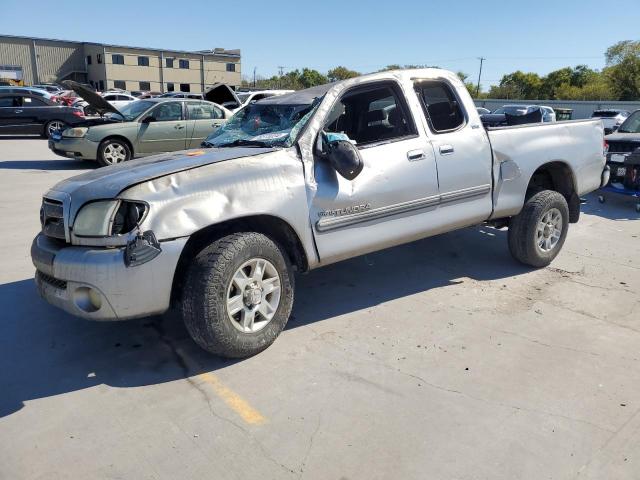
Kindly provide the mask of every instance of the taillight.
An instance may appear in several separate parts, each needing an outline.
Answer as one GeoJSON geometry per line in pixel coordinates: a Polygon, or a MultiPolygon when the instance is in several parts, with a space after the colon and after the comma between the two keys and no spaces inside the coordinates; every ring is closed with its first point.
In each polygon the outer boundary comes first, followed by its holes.
{"type": "Polygon", "coordinates": [[[603,154],[605,155],[607,154],[609,149],[609,145],[607,141],[605,140],[603,140],[603,154]]]}
{"type": "Polygon", "coordinates": [[[75,116],[80,117],[84,117],[84,115],[83,111],[79,110],[75,110],[71,113],[75,116]]]}

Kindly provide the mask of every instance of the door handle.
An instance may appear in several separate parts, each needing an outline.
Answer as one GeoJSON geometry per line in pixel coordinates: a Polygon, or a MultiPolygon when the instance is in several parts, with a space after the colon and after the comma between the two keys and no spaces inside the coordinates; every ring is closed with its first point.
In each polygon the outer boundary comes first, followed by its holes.
{"type": "Polygon", "coordinates": [[[14,113],[23,113],[23,110],[15,110],[14,113]]]}
{"type": "Polygon", "coordinates": [[[182,129],[185,127],[181,125],[177,125],[173,128],[178,129],[182,129]]]}
{"type": "Polygon", "coordinates": [[[417,149],[419,150],[412,150],[408,152],[407,153],[407,157],[409,161],[417,161],[422,160],[426,158],[426,156],[423,150],[417,149]]]}
{"type": "Polygon", "coordinates": [[[442,145],[439,147],[439,151],[441,155],[446,155],[453,154],[454,152],[454,147],[451,145],[442,145]]]}

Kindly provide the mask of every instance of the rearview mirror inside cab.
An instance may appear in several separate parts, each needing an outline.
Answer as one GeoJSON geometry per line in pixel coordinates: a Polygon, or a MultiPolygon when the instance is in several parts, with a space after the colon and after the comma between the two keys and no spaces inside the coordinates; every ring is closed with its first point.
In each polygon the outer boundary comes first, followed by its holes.
{"type": "Polygon", "coordinates": [[[348,180],[353,180],[360,174],[364,166],[362,159],[358,150],[354,144],[349,139],[338,139],[332,138],[323,132],[323,140],[324,146],[323,151],[324,155],[328,160],[332,167],[342,176],[348,180]]]}

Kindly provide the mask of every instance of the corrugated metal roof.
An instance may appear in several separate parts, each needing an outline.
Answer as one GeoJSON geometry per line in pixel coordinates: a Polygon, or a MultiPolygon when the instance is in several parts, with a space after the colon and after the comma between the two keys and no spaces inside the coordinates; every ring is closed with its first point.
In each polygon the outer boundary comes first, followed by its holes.
{"type": "Polygon", "coordinates": [[[145,47],[139,47],[93,42],[87,42],[68,40],[21,36],[0,34],[0,38],[4,38],[26,40],[67,43],[71,43],[83,45],[95,45],[108,47],[123,48],[139,50],[151,50],[174,53],[190,54],[210,56],[218,56],[236,58],[240,58],[240,52],[238,49],[236,54],[234,50],[225,50],[222,52],[218,52],[216,48],[214,51],[205,51],[201,50],[197,51],[179,50],[145,47]]]}

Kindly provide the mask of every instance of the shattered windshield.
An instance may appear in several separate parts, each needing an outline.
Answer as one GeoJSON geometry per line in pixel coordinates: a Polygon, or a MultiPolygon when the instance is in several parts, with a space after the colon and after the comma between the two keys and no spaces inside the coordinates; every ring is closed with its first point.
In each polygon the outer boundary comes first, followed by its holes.
{"type": "MultiPolygon", "coordinates": [[[[138,100],[127,104],[117,109],[121,112],[126,121],[134,121],[137,117],[156,104],[155,102],[142,100],[138,100]]],[[[118,119],[120,118],[120,115],[113,113],[109,113],[109,116],[118,119]]]]}
{"type": "Polygon", "coordinates": [[[204,145],[212,147],[248,146],[267,147],[288,147],[292,145],[301,129],[303,128],[315,109],[317,102],[313,104],[296,105],[252,103],[238,112],[224,125],[215,131],[205,140],[204,145]]]}

